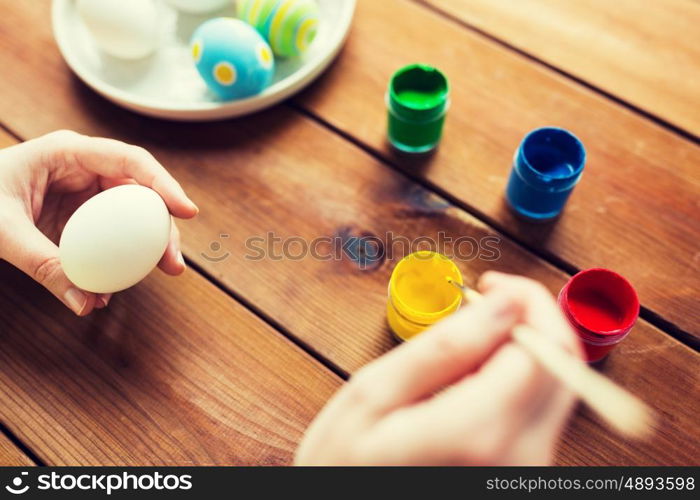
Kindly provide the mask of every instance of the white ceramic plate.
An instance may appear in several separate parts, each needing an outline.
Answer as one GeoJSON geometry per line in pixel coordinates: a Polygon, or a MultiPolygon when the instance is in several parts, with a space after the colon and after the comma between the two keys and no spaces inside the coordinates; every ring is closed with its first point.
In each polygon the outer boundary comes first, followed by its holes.
{"type": "Polygon", "coordinates": [[[53,0],[52,17],[54,35],[60,50],[70,68],[90,87],[112,101],[131,110],[151,116],[182,121],[199,121],[223,119],[248,114],[273,105],[299,91],[319,76],[339,52],[348,34],[355,8],[355,0],[318,0],[320,11],[319,31],[311,46],[301,58],[277,61],[273,83],[261,93],[249,98],[231,101],[222,101],[209,91],[194,67],[189,50],[189,40],[194,29],[206,19],[223,15],[233,16],[235,12],[233,0],[229,7],[203,15],[186,14],[177,11],[162,0],[158,0],[159,15],[163,20],[160,34],[160,48],[156,53],[142,60],[127,61],[112,57],[99,51],[77,15],[74,0],[53,0]]]}

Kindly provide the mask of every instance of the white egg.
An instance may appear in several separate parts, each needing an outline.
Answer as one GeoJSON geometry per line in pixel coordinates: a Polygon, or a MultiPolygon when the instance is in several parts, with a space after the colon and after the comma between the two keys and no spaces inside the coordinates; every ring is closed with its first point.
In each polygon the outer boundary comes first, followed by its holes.
{"type": "Polygon", "coordinates": [[[165,203],[155,191],[139,185],[122,185],[102,192],[89,199],[77,209],[67,222],[59,241],[59,254],[62,267],[69,280],[83,290],[98,293],[112,293],[131,287],[149,274],[161,259],[168,245],[171,227],[171,219],[165,203]]]}
{"type": "Polygon", "coordinates": [[[77,7],[80,17],[100,49],[106,53],[113,56],[126,59],[139,59],[151,54],[156,48],[158,40],[158,24],[159,16],[153,0],[77,0],[77,7]]]}
{"type": "Polygon", "coordinates": [[[223,8],[224,6],[233,4],[233,0],[167,0],[169,4],[179,10],[190,13],[203,13],[223,8]]]}

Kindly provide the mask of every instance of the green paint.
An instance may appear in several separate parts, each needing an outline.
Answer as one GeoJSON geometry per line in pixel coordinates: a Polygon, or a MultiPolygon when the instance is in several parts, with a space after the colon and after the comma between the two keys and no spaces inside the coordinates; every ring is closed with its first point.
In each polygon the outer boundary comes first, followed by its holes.
{"type": "Polygon", "coordinates": [[[388,121],[388,133],[390,142],[398,149],[409,152],[424,152],[433,149],[439,142],[441,135],[448,101],[449,89],[447,78],[438,70],[427,65],[413,64],[405,67],[396,72],[390,81],[388,95],[389,116],[388,121]]]}
{"type": "Polygon", "coordinates": [[[398,100],[403,104],[414,109],[427,109],[432,108],[440,104],[440,103],[444,98],[444,94],[441,92],[407,89],[406,90],[402,90],[397,93],[398,100]]]}

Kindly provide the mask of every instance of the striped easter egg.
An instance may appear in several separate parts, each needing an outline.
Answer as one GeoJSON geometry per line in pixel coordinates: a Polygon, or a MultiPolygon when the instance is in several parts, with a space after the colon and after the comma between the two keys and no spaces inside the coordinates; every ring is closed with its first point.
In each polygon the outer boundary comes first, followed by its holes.
{"type": "Polygon", "coordinates": [[[303,53],[309,46],[316,35],[319,21],[319,10],[315,0],[238,0],[238,17],[256,28],[263,37],[267,40],[275,54],[281,57],[291,57],[303,53]]]}

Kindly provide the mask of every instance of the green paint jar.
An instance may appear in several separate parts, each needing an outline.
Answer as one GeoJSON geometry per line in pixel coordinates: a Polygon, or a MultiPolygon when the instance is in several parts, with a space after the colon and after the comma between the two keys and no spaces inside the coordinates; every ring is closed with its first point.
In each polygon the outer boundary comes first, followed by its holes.
{"type": "Polygon", "coordinates": [[[449,104],[449,86],[446,76],[436,68],[421,64],[411,64],[400,69],[391,78],[386,98],[388,110],[388,140],[398,150],[411,153],[423,153],[434,149],[439,143],[446,114],[449,104]]]}

